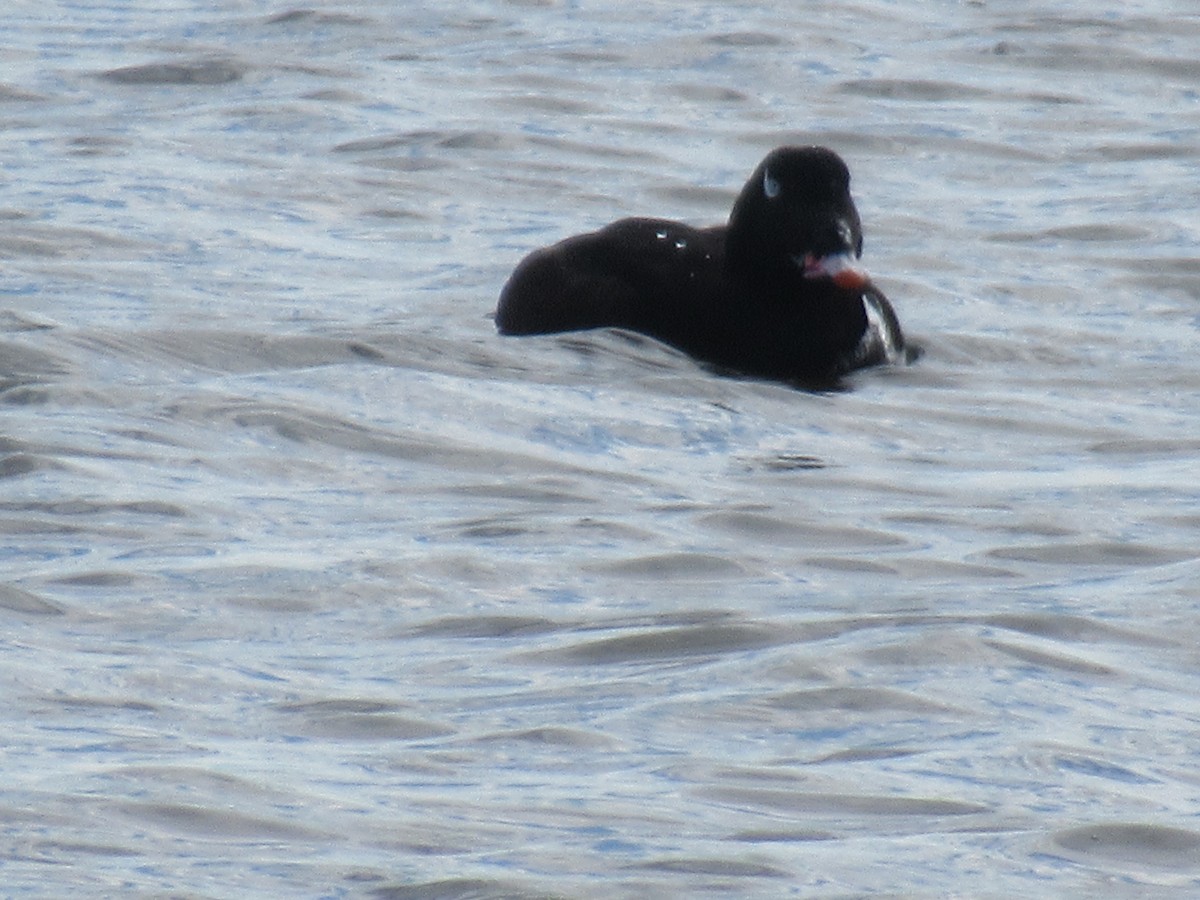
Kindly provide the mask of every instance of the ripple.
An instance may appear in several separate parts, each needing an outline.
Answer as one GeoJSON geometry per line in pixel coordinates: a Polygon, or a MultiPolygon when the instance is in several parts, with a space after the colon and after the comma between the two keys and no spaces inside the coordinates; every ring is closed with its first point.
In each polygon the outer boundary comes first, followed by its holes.
{"type": "Polygon", "coordinates": [[[368,17],[339,12],[330,12],[306,8],[298,8],[269,16],[264,23],[268,25],[289,25],[298,24],[306,27],[315,26],[319,27],[336,26],[363,26],[378,25],[376,21],[368,17]]]}
{"type": "Polygon", "coordinates": [[[1099,864],[1128,863],[1157,868],[1168,868],[1195,872],[1200,870],[1200,834],[1194,831],[1155,824],[1128,823],[1106,823],[1068,829],[1057,833],[1053,839],[1056,846],[1078,855],[1080,859],[1099,864]]]}
{"type": "Polygon", "coordinates": [[[37,454],[25,453],[12,453],[0,457],[0,479],[15,478],[32,475],[43,472],[61,471],[66,468],[55,459],[37,454]]]}
{"type": "Polygon", "coordinates": [[[986,617],[984,621],[988,624],[1031,635],[1062,641],[1090,643],[1101,642],[1114,642],[1137,646],[1163,646],[1163,640],[1130,628],[1125,628],[1076,616],[1045,613],[1003,613],[986,617]]]}
{"type": "Polygon", "coordinates": [[[1056,227],[1037,231],[1019,232],[1001,232],[986,236],[986,240],[1008,243],[1057,243],[1063,241],[1087,243],[1116,243],[1144,241],[1154,236],[1155,232],[1147,227],[1100,222],[1056,227]]]}
{"type": "Polygon", "coordinates": [[[283,840],[324,840],[326,836],[317,831],[282,820],[243,814],[226,809],[178,803],[138,803],[128,802],[118,806],[122,813],[142,823],[192,837],[232,841],[249,839],[278,841],[283,840]]]}
{"type": "Polygon", "coordinates": [[[953,100],[972,100],[997,97],[992,91],[967,85],[948,82],[913,79],[861,79],[845,82],[839,87],[843,92],[863,96],[883,99],[926,102],[943,102],[953,100]]]}
{"type": "Polygon", "coordinates": [[[694,858],[664,858],[645,862],[627,868],[651,871],[704,875],[716,878],[783,878],[792,877],[793,873],[774,866],[737,860],[694,858]]]}
{"type": "Polygon", "coordinates": [[[785,810],[792,814],[804,814],[828,816],[902,817],[924,817],[971,816],[989,812],[987,805],[937,798],[825,793],[793,790],[731,787],[718,787],[704,790],[705,796],[731,803],[743,804],[776,810],[785,810]]]}
{"type": "Polygon", "coordinates": [[[997,640],[985,640],[984,644],[1007,655],[1034,666],[1057,671],[1108,677],[1119,675],[1118,670],[1104,664],[1065,654],[997,640]]]}
{"type": "Polygon", "coordinates": [[[765,626],[732,624],[705,624],[699,625],[652,629],[625,635],[576,643],[555,650],[535,652],[529,655],[529,659],[550,661],[557,660],[575,664],[604,665],[729,654],[770,646],[784,640],[778,631],[765,626]]]}
{"type": "Polygon", "coordinates": [[[542,897],[546,900],[555,900],[556,895],[511,881],[486,879],[454,878],[445,880],[382,886],[371,888],[368,894],[378,900],[513,900],[513,898],[542,897]]]}
{"type": "Polygon", "coordinates": [[[251,68],[247,65],[229,58],[203,58],[190,60],[154,62],[112,69],[100,73],[100,77],[115,84],[145,86],[170,85],[205,86],[221,85],[241,80],[251,68]]]}
{"type": "Polygon", "coordinates": [[[745,573],[744,565],[726,557],[710,554],[681,552],[639,556],[612,562],[596,564],[588,568],[616,575],[638,579],[700,581],[734,578],[745,573]]]}
{"type": "Polygon", "coordinates": [[[62,615],[65,611],[64,607],[31,592],[10,585],[0,584],[0,609],[27,615],[44,616],[55,616],[62,615]]]}
{"type": "Polygon", "coordinates": [[[860,713],[873,713],[883,711],[937,713],[952,712],[951,708],[913,695],[885,688],[821,688],[785,693],[770,698],[766,701],[772,707],[792,711],[836,710],[860,713]]]}
{"type": "Polygon", "coordinates": [[[709,514],[700,518],[700,524],[745,538],[751,538],[756,541],[808,548],[871,549],[902,546],[906,541],[902,536],[882,531],[850,528],[798,520],[791,520],[772,515],[749,511],[729,511],[709,514]]]}
{"type": "Polygon", "coordinates": [[[517,636],[543,634],[558,630],[560,626],[548,619],[538,617],[520,616],[476,615],[475,616],[447,617],[438,619],[419,626],[414,633],[418,635],[444,636],[462,638],[505,638],[517,636]]]}
{"type": "Polygon", "coordinates": [[[712,35],[705,38],[705,42],[716,46],[745,48],[778,46],[784,44],[783,38],[776,34],[762,32],[747,31],[743,32],[730,32],[712,35]]]}
{"type": "Polygon", "coordinates": [[[1164,565],[1194,559],[1197,553],[1190,548],[1176,548],[1130,543],[1101,541],[1091,542],[1001,547],[987,551],[990,558],[1046,564],[1131,567],[1164,565]]]}
{"type": "Polygon", "coordinates": [[[300,731],[307,736],[340,740],[363,741],[414,741],[440,737],[454,733],[454,728],[430,720],[397,714],[398,706],[392,702],[357,699],[331,699],[281,704],[277,710],[300,717],[300,731]]]}
{"type": "Polygon", "coordinates": [[[18,102],[19,103],[43,101],[47,99],[45,96],[12,85],[0,83],[0,103],[18,102]]]}

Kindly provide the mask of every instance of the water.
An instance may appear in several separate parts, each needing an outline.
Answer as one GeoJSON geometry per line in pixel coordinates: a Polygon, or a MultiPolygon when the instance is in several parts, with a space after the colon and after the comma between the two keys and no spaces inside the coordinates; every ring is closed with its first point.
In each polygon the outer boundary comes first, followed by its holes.
{"type": "Polygon", "coordinates": [[[2,416],[3,824],[0,875],[7,896],[379,897],[910,896],[1192,896],[1200,882],[1200,513],[1200,375],[1194,362],[1200,293],[1200,20],[1189,3],[704,3],[476,2],[443,8],[334,1],[309,8],[181,1],[171,4],[9,4],[0,105],[6,175],[0,205],[2,416]],[[866,263],[926,353],[914,367],[861,373],[830,395],[714,375],[654,343],[612,333],[502,340],[488,317],[505,276],[528,249],[632,213],[721,222],[746,175],[773,145],[824,142],[848,158],[866,231],[866,263]]]}

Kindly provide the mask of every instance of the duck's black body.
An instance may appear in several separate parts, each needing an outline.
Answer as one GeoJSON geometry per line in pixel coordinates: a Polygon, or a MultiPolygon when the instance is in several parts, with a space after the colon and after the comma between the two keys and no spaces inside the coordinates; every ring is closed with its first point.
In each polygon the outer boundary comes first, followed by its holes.
{"type": "Polygon", "coordinates": [[[861,225],[849,191],[849,173],[839,156],[825,148],[777,148],[757,168],[735,203],[727,225],[698,229],[665,219],[624,219],[593,233],[576,236],[534,252],[521,262],[502,291],[495,321],[503,334],[533,334],[607,327],[625,328],[657,338],[707,363],[753,375],[804,382],[829,381],[852,369],[901,357],[904,338],[889,302],[852,263],[862,253],[861,225]]]}

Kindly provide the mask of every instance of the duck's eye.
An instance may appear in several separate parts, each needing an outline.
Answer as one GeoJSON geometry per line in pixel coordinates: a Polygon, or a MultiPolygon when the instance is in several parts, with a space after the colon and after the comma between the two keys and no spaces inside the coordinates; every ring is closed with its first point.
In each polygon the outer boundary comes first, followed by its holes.
{"type": "Polygon", "coordinates": [[[762,188],[767,199],[773,199],[780,195],[782,189],[780,183],[771,174],[769,170],[764,170],[762,188]]]}

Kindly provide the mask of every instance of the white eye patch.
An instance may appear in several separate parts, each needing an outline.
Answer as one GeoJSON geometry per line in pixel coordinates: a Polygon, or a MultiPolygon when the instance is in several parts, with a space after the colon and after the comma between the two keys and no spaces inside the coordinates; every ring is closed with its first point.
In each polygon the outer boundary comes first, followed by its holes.
{"type": "Polygon", "coordinates": [[[780,195],[782,189],[780,184],[771,174],[769,170],[764,170],[762,188],[765,195],[768,199],[773,199],[780,195]]]}
{"type": "Polygon", "coordinates": [[[853,232],[849,223],[843,219],[838,219],[836,227],[840,238],[847,247],[853,247],[853,232]]]}

